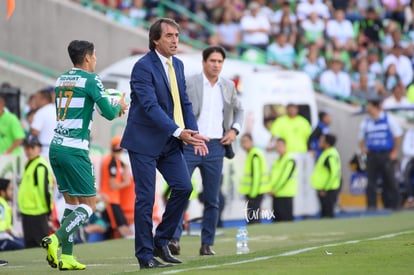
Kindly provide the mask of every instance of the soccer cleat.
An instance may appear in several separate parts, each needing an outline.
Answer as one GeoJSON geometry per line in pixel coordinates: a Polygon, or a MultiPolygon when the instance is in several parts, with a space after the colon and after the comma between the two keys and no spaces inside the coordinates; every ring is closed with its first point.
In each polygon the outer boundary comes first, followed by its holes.
{"type": "Polygon", "coordinates": [[[57,268],[58,264],[58,255],[57,257],[59,246],[59,241],[55,234],[46,237],[42,239],[41,246],[47,250],[47,255],[46,259],[49,264],[52,268],[57,268]]]}
{"type": "Polygon", "coordinates": [[[82,270],[86,269],[86,265],[84,265],[78,262],[73,255],[68,255],[62,254],[59,263],[59,270],[82,270]]]}

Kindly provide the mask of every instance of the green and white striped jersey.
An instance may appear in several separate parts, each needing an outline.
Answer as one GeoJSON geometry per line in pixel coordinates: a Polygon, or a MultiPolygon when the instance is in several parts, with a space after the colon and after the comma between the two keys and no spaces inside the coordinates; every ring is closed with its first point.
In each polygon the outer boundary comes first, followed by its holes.
{"type": "MultiPolygon", "coordinates": [[[[61,146],[85,150],[89,150],[90,133],[95,102],[103,98],[105,89],[98,75],[94,73],[90,73],[77,68],[74,68],[62,74],[57,80],[55,89],[56,95],[56,102],[57,122],[55,130],[55,134],[52,140],[52,146],[61,146]]],[[[106,110],[118,114],[120,107],[106,108],[106,110]]],[[[106,105],[110,105],[108,100],[104,99],[108,101],[106,105]]],[[[115,115],[110,115],[110,117],[115,117],[115,115]]]]}

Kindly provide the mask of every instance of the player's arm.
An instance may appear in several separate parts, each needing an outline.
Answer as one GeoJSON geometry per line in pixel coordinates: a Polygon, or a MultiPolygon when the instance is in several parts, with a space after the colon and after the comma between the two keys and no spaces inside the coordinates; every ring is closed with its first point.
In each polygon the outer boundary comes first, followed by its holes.
{"type": "Polygon", "coordinates": [[[112,106],[107,98],[103,97],[102,97],[96,101],[96,103],[101,111],[101,115],[107,119],[110,120],[112,120],[119,116],[121,112],[121,104],[118,104],[114,106],[112,106]]]}

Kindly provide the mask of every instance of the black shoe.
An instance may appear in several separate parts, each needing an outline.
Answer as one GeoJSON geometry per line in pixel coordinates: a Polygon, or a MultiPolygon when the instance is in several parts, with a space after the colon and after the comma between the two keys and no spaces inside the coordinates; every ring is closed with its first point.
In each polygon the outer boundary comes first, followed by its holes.
{"type": "Polygon", "coordinates": [[[0,260],[0,266],[4,266],[8,264],[8,262],[4,260],[0,260]]]}
{"type": "Polygon", "coordinates": [[[170,263],[182,263],[182,261],[171,255],[171,253],[168,247],[168,245],[166,245],[160,248],[156,247],[155,246],[153,251],[154,255],[154,256],[159,257],[164,261],[170,263]]]}
{"type": "Polygon", "coordinates": [[[178,240],[176,239],[171,239],[168,244],[168,247],[172,255],[180,255],[180,245],[178,240]]]}
{"type": "Polygon", "coordinates": [[[154,258],[153,258],[147,262],[147,263],[140,265],[140,269],[144,269],[161,268],[173,266],[170,264],[164,264],[158,261],[154,258]]]}
{"type": "Polygon", "coordinates": [[[200,249],[200,256],[205,256],[203,255],[211,256],[217,254],[211,249],[210,245],[203,244],[200,249]]]}

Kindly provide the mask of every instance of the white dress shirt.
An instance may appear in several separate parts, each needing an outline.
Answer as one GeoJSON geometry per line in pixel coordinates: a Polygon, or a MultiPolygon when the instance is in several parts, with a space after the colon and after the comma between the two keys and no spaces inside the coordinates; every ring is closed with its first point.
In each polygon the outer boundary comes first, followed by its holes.
{"type": "Polygon", "coordinates": [[[201,111],[198,120],[198,126],[200,134],[207,137],[211,139],[221,139],[223,136],[223,110],[224,106],[223,101],[223,95],[222,97],[220,78],[212,87],[204,74],[203,75],[203,98],[202,102],[201,111]]]}
{"type": "Polygon", "coordinates": [[[350,79],[349,74],[342,71],[338,72],[338,74],[336,74],[331,70],[327,70],[322,73],[320,77],[320,85],[323,90],[323,92],[327,94],[340,96],[345,97],[349,97],[351,94],[351,83],[350,79]]]}

